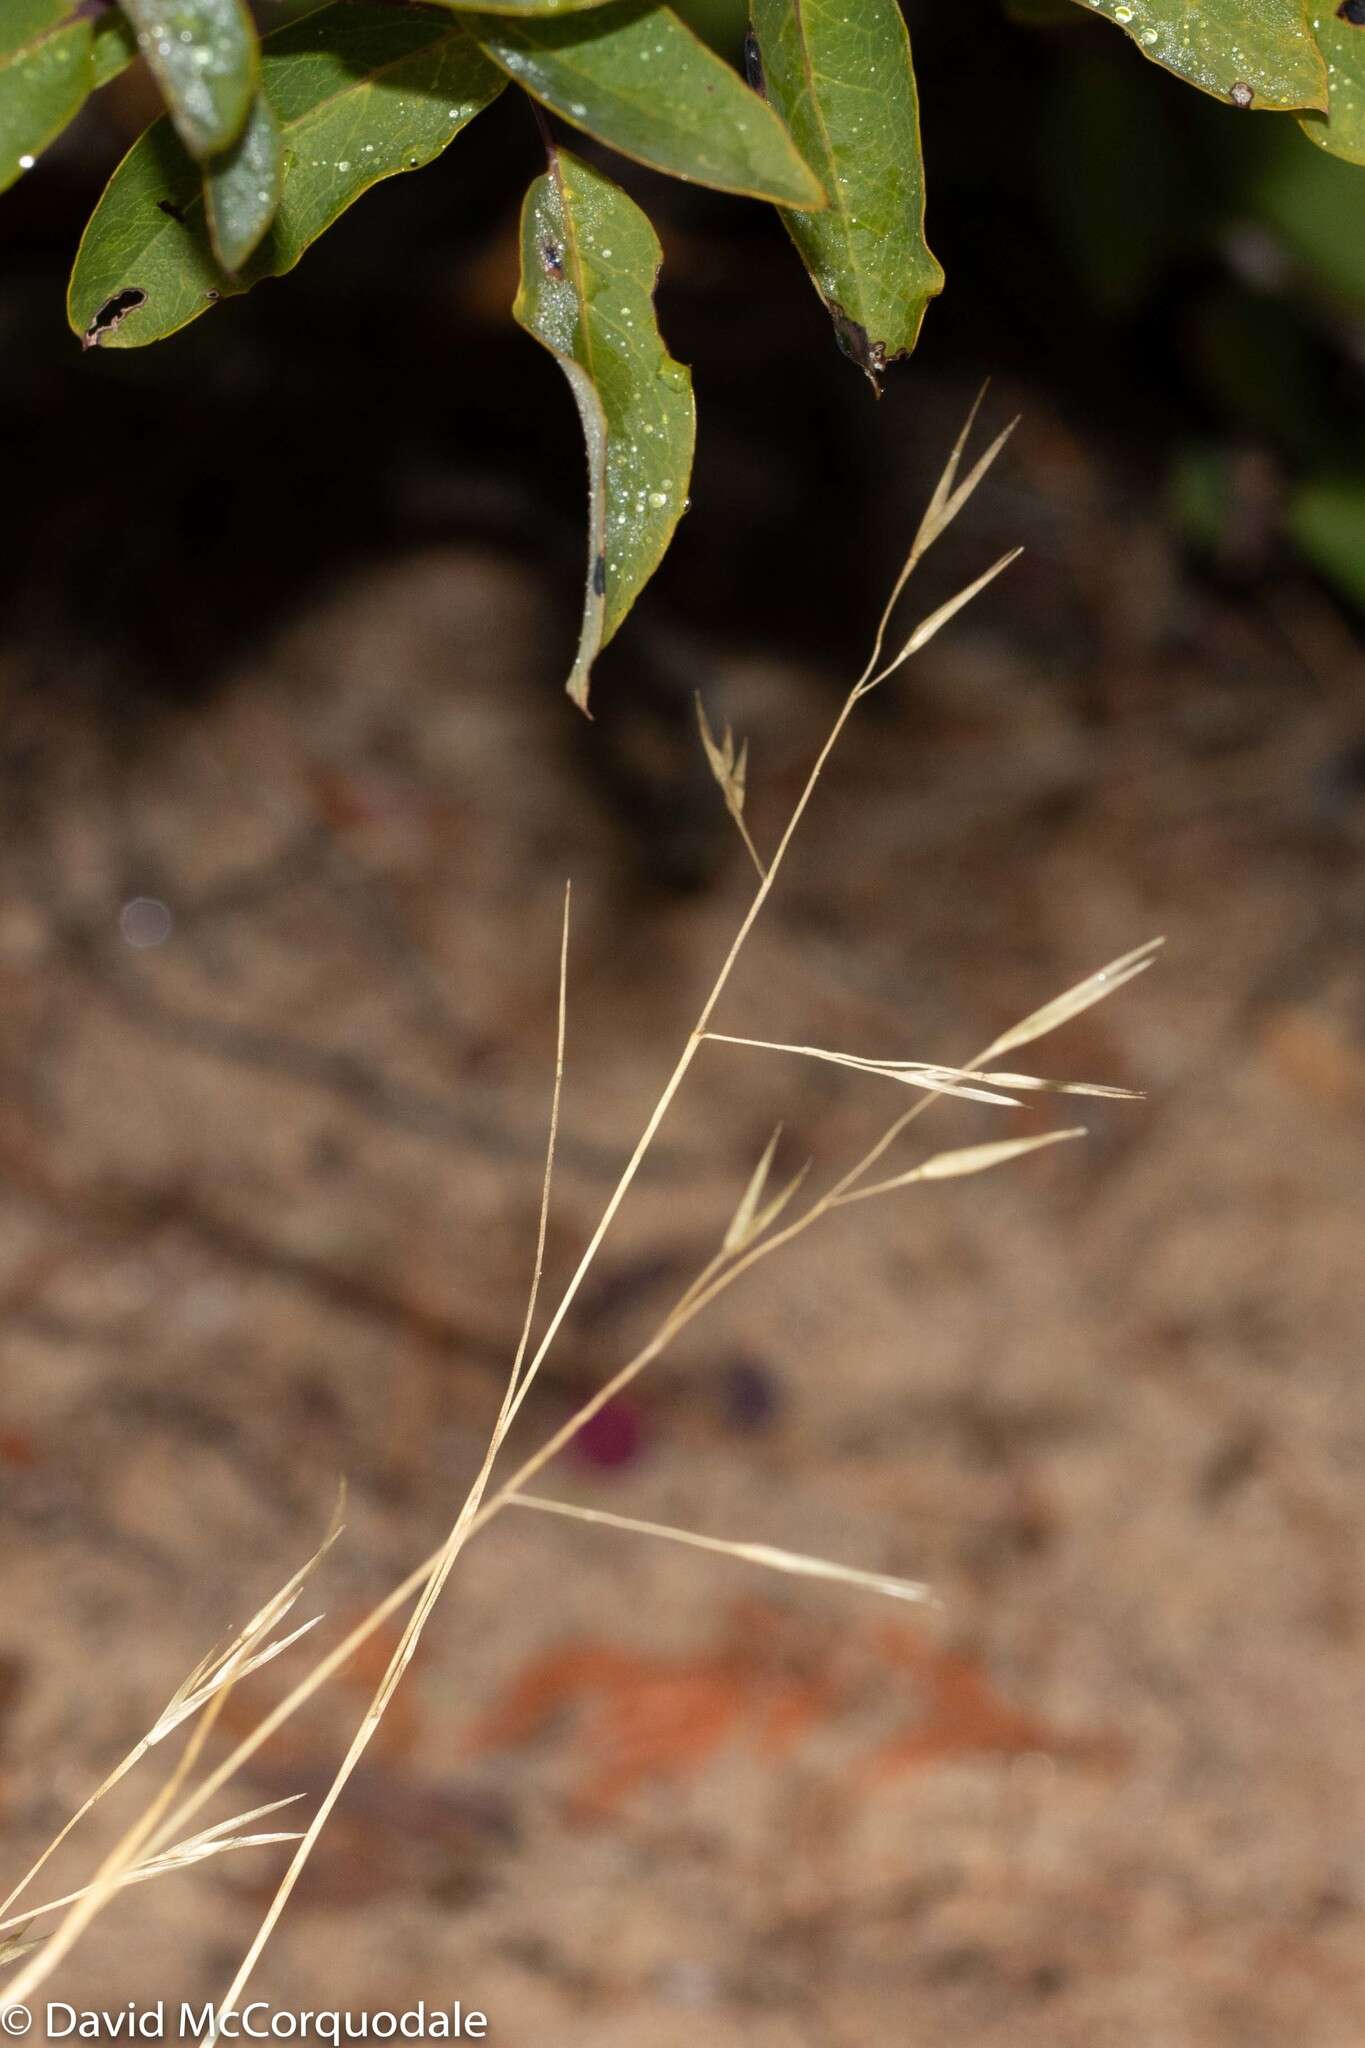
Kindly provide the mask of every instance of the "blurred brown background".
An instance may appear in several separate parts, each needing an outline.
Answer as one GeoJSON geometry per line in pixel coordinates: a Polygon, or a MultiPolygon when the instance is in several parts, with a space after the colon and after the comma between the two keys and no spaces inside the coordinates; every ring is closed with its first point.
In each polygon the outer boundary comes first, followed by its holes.
{"type": "MultiPolygon", "coordinates": [[[[149,356],[79,358],[61,328],[61,267],[132,109],[115,100],[9,200],[0,426],[10,452],[4,601],[0,946],[0,1830],[15,1875],[161,1707],[189,1666],[311,1551],[345,1473],[349,1527],[312,1592],[338,1633],[439,1540],[478,1461],[525,1302],[549,1094],[560,891],[574,878],[568,1080],[546,1284],[566,1280],[743,910],[747,868],[695,746],[691,689],[750,738],[753,829],[770,846],[864,647],[884,586],[981,375],[995,373],[986,427],[1023,412],[1012,450],[922,573],[921,611],[1018,541],[1024,560],[854,722],[719,1022],[740,1033],[951,1061],[1112,955],[1165,931],[1158,969],[1036,1051],[1042,1071],[1145,1089],[1145,1104],[1084,1104],[1092,1139],[994,1176],[857,1208],[740,1288],[554,1471],[548,1490],[620,1511],[931,1579],[943,1611],[904,1609],[591,1529],[508,1514],[466,1553],[414,1671],[321,1845],[256,1981],[276,2005],[476,2004],[508,2048],[905,2043],[1357,2048],[1365,2021],[1359,1190],[1365,1086],[1361,857],[1365,834],[1365,667],[1349,585],[1295,539],[1293,494],[1359,432],[1360,309],[1235,177],[1204,176],[1232,128],[1088,24],[1054,41],[997,17],[977,61],[996,117],[962,133],[963,26],[927,24],[920,48],[935,241],[950,287],[879,408],[834,344],[776,224],[758,210],[629,174],[662,221],[669,343],[697,368],[702,455],[680,544],[601,673],[591,729],[560,698],[582,569],[576,421],[553,366],[506,322],[517,193],[534,166],[535,132],[509,103],[428,175],[377,192],[299,270],[149,356]],[[1135,82],[1160,138],[1162,232],[1126,285],[1058,199],[1125,147],[1123,122],[1079,140],[1067,93],[1123,109],[1135,82]]],[[[705,1052],[553,1355],[515,1441],[528,1448],[626,1356],[710,1253],[771,1126],[827,1180],[898,1106],[885,1083],[716,1046],[705,1052]]],[[[51,1986],[76,2004],[213,1996],[245,1947],[280,1866],[260,1851],[129,1893],[51,1986]]],[[[224,1813],[327,1783],[394,1637],[264,1752],[224,1813]]],[[[942,1144],[1000,1133],[1002,1113],[940,1104],[930,1130],[942,1144]]],[[[303,1650],[231,1701],[228,1733],[248,1728],[303,1650]]],[[[124,1807],[94,1821],[55,1881],[80,1882],[124,1807]]]]}

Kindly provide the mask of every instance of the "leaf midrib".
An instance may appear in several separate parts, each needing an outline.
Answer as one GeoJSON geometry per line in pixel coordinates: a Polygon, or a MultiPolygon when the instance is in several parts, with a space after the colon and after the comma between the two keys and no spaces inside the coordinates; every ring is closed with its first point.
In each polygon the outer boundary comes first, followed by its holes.
{"type": "Polygon", "coordinates": [[[817,89],[814,59],[807,39],[806,24],[807,0],[791,0],[793,21],[798,40],[809,100],[824,149],[823,182],[829,202],[838,215],[843,231],[849,266],[857,280],[860,299],[859,324],[866,328],[870,304],[866,276],[859,259],[852,230],[852,218],[838,182],[836,154],[817,89]]]}

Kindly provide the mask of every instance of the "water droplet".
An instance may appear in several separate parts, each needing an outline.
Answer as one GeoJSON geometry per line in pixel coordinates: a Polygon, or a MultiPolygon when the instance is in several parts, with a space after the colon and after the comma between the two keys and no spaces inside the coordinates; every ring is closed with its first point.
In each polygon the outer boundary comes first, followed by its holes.
{"type": "Polygon", "coordinates": [[[20,170],[27,171],[34,167],[36,159],[32,154],[26,154],[19,157],[18,162],[20,170]]]}
{"type": "Polygon", "coordinates": [[[667,504],[667,492],[660,490],[648,493],[648,504],[655,509],[661,509],[667,504]]]}

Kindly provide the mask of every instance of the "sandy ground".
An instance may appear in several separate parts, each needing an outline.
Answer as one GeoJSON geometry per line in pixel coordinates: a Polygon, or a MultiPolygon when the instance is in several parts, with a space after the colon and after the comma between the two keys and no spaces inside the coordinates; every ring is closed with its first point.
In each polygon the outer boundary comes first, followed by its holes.
{"type": "MultiPolygon", "coordinates": [[[[962,1059],[1015,1017],[1136,942],[1168,934],[1159,969],[1034,1052],[1042,1072],[1146,1090],[1145,1104],[1083,1104],[1092,1139],[985,1178],[860,1206],[734,1291],[642,1383],[637,1400],[546,1480],[563,1497],[931,1580],[942,1609],[902,1607],[610,1532],[509,1513],[466,1553],[417,1667],[324,1840],[256,1979],[277,2006],[475,2004],[504,2048],[673,2048],[955,2041],[1026,2048],[1356,2048],[1365,2034],[1365,1693],[1359,1221],[1365,1076],[1360,945],[1361,657],[1322,598],[1299,588],[1258,607],[1191,591],[1118,490],[1078,497],[1042,422],[969,538],[984,556],[1021,512],[1036,545],[1013,576],[852,729],[719,1022],[734,1032],[903,1057],[962,1059]],[[1063,657],[1048,632],[1059,610],[1080,625],[1063,657]]],[[[0,1823],[14,1874],[157,1713],[186,1670],[313,1548],[345,1473],[349,1524],[314,1588],[329,1640],[432,1547],[474,1469],[523,1309],[550,1082],[560,889],[574,877],[568,1080],[546,1285],[562,1287],[745,903],[745,859],[699,770],[667,775],[712,879],[669,896],[588,777],[570,715],[526,679],[551,621],[519,568],[452,548],[357,578],[195,708],[92,714],[84,698],[11,692],[0,948],[0,1528],[0,1823]],[[174,914],[165,944],[130,946],[119,911],[145,895],[174,914]]],[[[784,1122],[781,1162],[834,1176],[901,1103],[891,1085],[790,1058],[707,1047],[518,1427],[528,1449],[641,1340],[710,1252],[772,1124],[784,1122]]],[[[268,1849],[132,1892],[93,1929],[51,1987],[75,2004],[210,1996],[227,1981],[280,1866],[268,1849]]],[[[830,679],[772,662],[714,660],[708,694],[750,739],[753,830],[769,846],[834,705],[830,679]]],[[[374,1652],[258,1758],[217,1816],[324,1785],[382,1663],[374,1652]]],[[[1045,1127],[1053,1114],[941,1104],[924,1131],[941,1145],[1045,1127]]],[[[226,1730],[242,1733],[308,1656],[303,1647],[229,1701],[226,1730]]],[[[111,1807],[62,1858],[55,1882],[80,1882],[124,1807],[111,1807]]]]}

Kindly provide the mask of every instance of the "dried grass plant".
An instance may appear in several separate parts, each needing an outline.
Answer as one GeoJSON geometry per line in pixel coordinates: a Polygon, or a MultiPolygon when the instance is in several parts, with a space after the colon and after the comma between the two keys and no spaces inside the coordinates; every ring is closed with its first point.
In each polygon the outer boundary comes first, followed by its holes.
{"type": "Polygon", "coordinates": [[[743,1275],[847,1205],[889,1198],[916,1184],[976,1173],[1085,1134],[1075,1127],[937,1152],[897,1167],[892,1155],[913,1124],[940,1095],[1010,1105],[1026,1090],[1115,1097],[1130,1092],[1100,1084],[1057,1082],[1000,1068],[998,1062],[1057,1029],[1152,964],[1159,939],[1130,951],[1029,1015],[959,1067],[744,1038],[711,1030],[712,1018],[772,891],[835,746],[859,704],[917,652],[1016,557],[1010,552],[916,625],[889,659],[884,652],[891,624],[913,570],[967,502],[1009,437],[1008,426],[965,474],[959,475],[979,398],[945,465],[878,625],[869,659],[839,710],[775,848],[764,860],[744,820],[747,752],[726,727],[718,740],[698,702],[703,750],[758,876],[756,886],[716,978],[582,1255],[533,1347],[564,1072],[570,900],[566,889],[559,971],[558,1040],[537,1241],[522,1334],[484,1456],[445,1540],[336,1644],[211,1768],[202,1768],[208,1738],[232,1688],[267,1661],[296,1645],[314,1623],[276,1634],[340,1530],[340,1508],[321,1548],[231,1641],[190,1674],[147,1735],[117,1766],[0,1906],[0,1965],[18,1964],[0,1995],[0,2011],[31,1998],[114,1894],[129,1886],[241,1848],[292,1841],[293,1855],[241,1963],[217,2004],[216,2030],[236,2007],[332,1810],[380,1724],[455,1564],[469,1539],[509,1508],[567,1517],[713,1552],[748,1565],[838,1582],[902,1601],[932,1598],[924,1585],[729,1536],[663,1525],[543,1497],[528,1490],[571,1439],[743,1275]],[[775,1189],[770,1184],[777,1133],[760,1158],[713,1256],[677,1299],[649,1340],[513,1473],[490,1491],[498,1454],[693,1062],[708,1041],[823,1061],[912,1090],[915,1098],[828,1188],[800,1203],[805,1171],[775,1189]],[[301,1833],[248,1831],[285,1801],[186,1832],[258,1751],[389,1619],[410,1609],[397,1647],[323,1799],[301,1833]],[[164,1785],[77,1893],[34,1907],[20,1904],[54,1851],[106,1793],[157,1745],[186,1724],[192,1733],[164,1785]],[[41,1919],[59,1914],[50,1933],[33,1934],[41,1919]]]}

